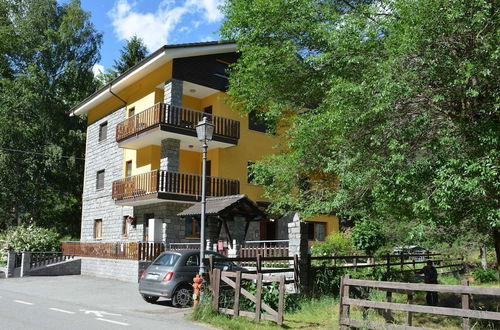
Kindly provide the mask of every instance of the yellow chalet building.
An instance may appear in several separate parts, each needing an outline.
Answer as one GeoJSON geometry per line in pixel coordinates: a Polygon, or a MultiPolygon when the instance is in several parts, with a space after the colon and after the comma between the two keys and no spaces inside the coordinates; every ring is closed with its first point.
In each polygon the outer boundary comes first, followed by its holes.
{"type": "MultiPolygon", "coordinates": [[[[202,160],[201,145],[196,136],[195,126],[205,116],[215,125],[213,140],[208,143],[207,170],[207,218],[206,237],[213,242],[219,241],[236,242],[288,239],[288,222],[300,221],[297,215],[288,215],[275,220],[265,216],[265,206],[270,202],[262,198],[263,188],[250,183],[248,165],[273,152],[277,138],[265,132],[265,128],[252,115],[244,116],[232,110],[225,101],[228,84],[227,66],[239,59],[235,44],[230,42],[207,42],[164,46],[71,109],[71,116],[87,116],[88,123],[86,147],[81,233],[81,242],[142,241],[184,244],[199,242],[199,213],[196,209],[201,196],[201,178],[202,160]]],[[[333,216],[321,216],[308,221],[307,235],[310,242],[320,241],[332,231],[338,231],[338,219],[333,216]]]]}

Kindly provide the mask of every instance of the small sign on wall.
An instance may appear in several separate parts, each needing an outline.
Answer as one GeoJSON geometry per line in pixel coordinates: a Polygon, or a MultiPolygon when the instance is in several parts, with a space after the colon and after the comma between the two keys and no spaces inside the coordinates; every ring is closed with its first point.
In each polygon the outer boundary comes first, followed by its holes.
{"type": "Polygon", "coordinates": [[[218,250],[219,251],[223,251],[224,249],[224,245],[222,240],[218,240],[217,246],[218,250]]]}

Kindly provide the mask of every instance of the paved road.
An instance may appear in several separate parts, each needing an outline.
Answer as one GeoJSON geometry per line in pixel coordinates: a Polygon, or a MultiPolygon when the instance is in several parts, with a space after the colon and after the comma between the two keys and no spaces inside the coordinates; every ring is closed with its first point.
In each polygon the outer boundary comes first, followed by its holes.
{"type": "Polygon", "coordinates": [[[177,330],[186,329],[208,329],[201,325],[183,319],[190,309],[179,309],[171,307],[167,301],[160,301],[156,304],[149,304],[143,301],[137,291],[137,284],[84,276],[61,276],[59,277],[33,277],[6,279],[0,279],[0,326],[1,330],[58,329],[140,329],[173,328],[177,330]]]}

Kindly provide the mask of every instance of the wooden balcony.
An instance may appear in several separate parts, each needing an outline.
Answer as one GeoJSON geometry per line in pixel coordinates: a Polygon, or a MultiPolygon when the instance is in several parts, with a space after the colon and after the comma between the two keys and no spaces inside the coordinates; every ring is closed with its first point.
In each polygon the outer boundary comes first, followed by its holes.
{"type": "Polygon", "coordinates": [[[240,125],[239,121],[194,110],[178,107],[163,103],[157,103],[156,105],[133,116],[120,123],[116,127],[116,140],[121,148],[138,149],[153,144],[160,145],[162,139],[169,138],[176,138],[182,141],[181,145],[198,145],[199,142],[196,137],[196,125],[205,115],[214,125],[214,134],[212,142],[210,144],[212,148],[222,148],[236,145],[240,135],[240,125]]]}
{"type": "MultiPolygon", "coordinates": [[[[134,206],[147,204],[164,200],[195,202],[201,200],[202,176],[195,174],[172,172],[161,170],[149,172],[129,177],[113,182],[112,191],[112,197],[117,204],[134,206]]],[[[239,180],[216,177],[207,177],[207,186],[206,191],[208,197],[213,197],[235,195],[239,194],[239,180]]]]}

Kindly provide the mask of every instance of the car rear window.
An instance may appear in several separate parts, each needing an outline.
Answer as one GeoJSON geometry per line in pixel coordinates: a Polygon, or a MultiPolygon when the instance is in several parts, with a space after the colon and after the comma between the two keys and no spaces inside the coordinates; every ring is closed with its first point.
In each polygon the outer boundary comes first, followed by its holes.
{"type": "Polygon", "coordinates": [[[177,261],[180,257],[180,255],[172,253],[167,253],[159,257],[155,260],[153,264],[156,265],[171,266],[175,265],[177,261]]]}

